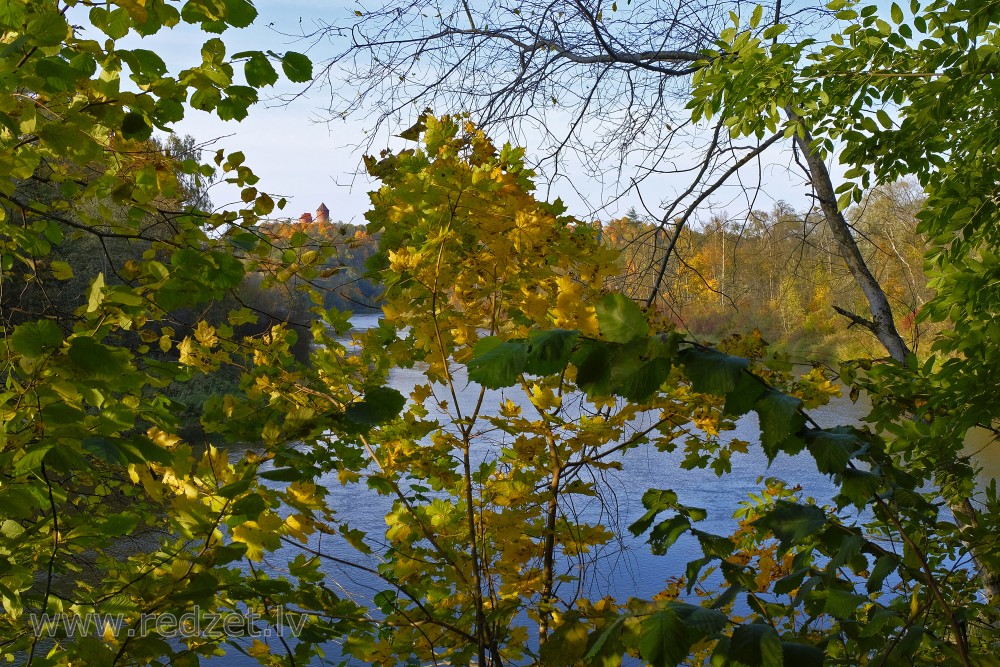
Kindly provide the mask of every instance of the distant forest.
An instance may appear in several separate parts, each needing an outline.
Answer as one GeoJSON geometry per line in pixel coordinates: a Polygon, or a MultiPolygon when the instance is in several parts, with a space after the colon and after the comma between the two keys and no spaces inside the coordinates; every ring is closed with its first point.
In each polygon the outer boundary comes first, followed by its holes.
{"type": "MultiPolygon", "coordinates": [[[[737,220],[719,214],[698,225],[686,225],[675,239],[673,221],[665,225],[632,212],[623,217],[594,225],[599,227],[602,243],[620,249],[620,275],[608,286],[643,301],[652,293],[659,275],[660,286],[650,306],[681,330],[710,340],[731,331],[758,331],[772,345],[789,352],[841,358],[867,351],[858,348],[859,337],[848,334],[853,315],[866,312],[866,300],[839,256],[839,251],[817,211],[797,211],[781,201],[767,211],[758,210],[737,220]]],[[[917,348],[923,336],[914,316],[931,295],[923,269],[924,240],[916,233],[917,215],[924,199],[921,189],[909,181],[877,189],[848,213],[867,261],[891,300],[900,332],[917,348]]],[[[364,313],[379,308],[381,287],[367,278],[366,262],[377,250],[378,238],[368,234],[363,226],[328,221],[322,208],[314,220],[309,213],[297,220],[268,222],[260,226],[280,253],[291,247],[321,249],[326,253],[316,285],[323,288],[324,306],[364,313]]],[[[278,305],[269,312],[286,312],[288,303],[278,305]]],[[[310,304],[301,303],[303,315],[310,304]]]]}
{"type": "MultiPolygon", "coordinates": [[[[878,342],[871,337],[871,351],[857,348],[866,339],[846,332],[867,310],[866,299],[848,270],[818,210],[801,212],[780,201],[769,211],[757,211],[735,220],[718,214],[702,224],[685,228],[674,238],[674,223],[662,227],[633,213],[602,225],[602,241],[621,250],[619,278],[610,286],[641,301],[648,300],[662,271],[659,288],[651,304],[681,330],[711,339],[725,332],[759,330],[766,340],[784,350],[841,359],[863,352],[878,353],[878,342]],[[672,245],[665,267],[662,260],[672,245]]],[[[874,190],[848,214],[862,254],[889,298],[899,331],[915,350],[927,336],[918,326],[915,315],[932,294],[923,270],[926,241],[916,231],[918,214],[925,198],[921,189],[913,182],[900,182],[874,190]]]]}

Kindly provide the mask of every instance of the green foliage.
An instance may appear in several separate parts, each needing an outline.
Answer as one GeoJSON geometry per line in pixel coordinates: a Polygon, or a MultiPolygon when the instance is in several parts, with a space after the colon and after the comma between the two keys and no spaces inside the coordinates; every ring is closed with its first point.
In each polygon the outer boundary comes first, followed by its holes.
{"type": "Polygon", "coordinates": [[[527,345],[522,341],[511,341],[503,342],[496,336],[481,339],[476,345],[473,358],[468,365],[469,378],[485,387],[493,389],[512,386],[518,381],[527,364],[527,345]]]}
{"type": "Polygon", "coordinates": [[[619,274],[618,255],[560,205],[537,201],[523,149],[496,146],[465,118],[424,114],[407,134],[418,146],[365,161],[381,185],[356,244],[325,244],[332,229],[254,224],[276,208],[239,153],[218,153],[214,171],[183,145],[148,141],[184,116],[184,103],[238,121],[280,70],[292,81],[308,81],[313,65],[299,53],[246,52],[227,57],[222,39],[207,37],[198,64],[172,78],[153,49],[119,48],[119,39],[151,36],[184,20],[213,35],[251,23],[257,13],[250,2],[112,3],[90,7],[88,19],[104,43],[81,38],[54,2],[1,4],[3,90],[0,105],[0,256],[4,359],[0,416],[0,640],[13,658],[31,664],[192,664],[219,651],[226,637],[189,635],[176,642],[131,632],[148,613],[253,612],[272,625],[279,605],[306,622],[295,644],[243,648],[263,664],[310,663],[330,640],[368,664],[620,664],[626,654],[656,665],[978,664],[994,653],[996,616],[970,563],[995,572],[1000,509],[994,484],[978,495],[962,442],[973,425],[996,430],[998,214],[991,77],[1000,4],[934,3],[908,20],[893,4],[886,23],[877,8],[836,1],[831,7],[848,25],[825,46],[779,40],[785,32],[756,9],[745,28],[737,15],[697,69],[689,105],[695,120],[721,115],[732,136],[811,135],[818,151],[841,144],[850,169],[841,204],[862,200],[861,189],[914,175],[928,192],[921,218],[936,293],[919,317],[949,323],[932,341],[930,356],[899,364],[864,359],[844,366],[843,379],[869,391],[875,406],[866,429],[822,428],[805,412],[834,390],[818,369],[797,379],[767,356],[759,336],[729,337],[714,347],[683,337],[656,312],[607,287],[619,274]],[[749,445],[728,437],[738,417],[753,412],[758,420],[761,450],[770,462],[806,451],[838,488],[832,507],[817,503],[798,487],[771,477],[736,510],[736,532],[719,536],[698,528],[706,514],[669,489],[643,493],[644,514],[628,528],[662,555],[683,538],[702,551],[656,600],[591,600],[580,594],[578,563],[614,543],[614,530],[571,511],[600,492],[598,479],[644,445],[672,452],[683,442],[681,468],[710,467],[721,476],[749,445]],[[323,310],[324,297],[309,288],[356,250],[385,286],[382,324],[345,342],[349,314],[323,310]],[[319,480],[335,477],[346,487],[388,498],[384,534],[368,536],[333,506],[319,480]],[[45,646],[31,630],[31,614],[121,613],[125,625],[96,637],[56,637],[45,646]],[[341,596],[319,564],[328,557],[378,580],[383,589],[368,602],[341,596]],[[212,172],[243,188],[241,211],[209,214],[197,207],[212,172]],[[246,305],[278,293],[289,301],[287,316],[313,306],[317,318],[308,323],[259,317],[246,305]],[[184,442],[184,422],[196,410],[202,431],[234,452],[184,442]],[[394,368],[410,368],[420,378],[408,398],[385,384],[394,368]],[[315,549],[320,537],[356,551],[370,566],[315,549]],[[262,568],[279,548],[300,548],[282,568],[262,568]],[[45,297],[55,283],[81,287],[63,299],[45,297]],[[313,344],[307,365],[295,359],[301,342],[313,344]],[[487,390],[504,390],[494,410],[485,400],[487,390]],[[123,533],[142,539],[123,550],[123,533]],[[122,62],[135,85],[121,85],[122,62]]]}
{"type": "MultiPolygon", "coordinates": [[[[216,652],[226,638],[190,636],[174,643],[136,630],[143,614],[219,612],[256,609],[267,619],[274,605],[295,600],[298,610],[320,603],[304,591],[316,577],[303,562],[289,565],[293,575],[266,579],[246,564],[307,533],[323,492],[300,482],[270,487],[256,473],[266,460],[287,468],[300,461],[291,443],[304,432],[325,432],[324,419],[343,424],[353,404],[354,432],[389,418],[400,399],[381,394],[374,412],[344,382],[339,397],[323,396],[323,408],[270,406],[266,396],[308,383],[290,353],[295,337],[285,324],[248,332],[246,316],[226,317],[247,274],[268,255],[268,246],[246,246],[234,253],[229,237],[260,234],[253,223],[274,206],[239,153],[217,153],[215,166],[202,164],[191,140],[150,140],[153,130],[169,131],[191,105],[230,120],[243,118],[257,98],[257,86],[273,83],[265,53],[248,53],[248,85],[238,80],[222,40],[208,35],[193,65],[173,77],[149,40],[181,22],[198,24],[208,34],[248,25],[257,14],[250,2],[113,2],[75,8],[42,0],[0,5],[0,230],[0,334],[4,351],[0,397],[0,600],[0,634],[7,659],[27,664],[190,664],[216,652]],[[66,614],[81,618],[90,613],[121,614],[121,628],[99,629],[97,636],[33,633],[32,616],[66,614]],[[233,456],[209,446],[197,451],[182,438],[193,416],[222,443],[265,442],[263,455],[233,456]],[[205,186],[216,176],[244,189],[242,211],[206,213],[205,186]]],[[[300,81],[310,72],[305,56],[288,53],[281,62],[300,81]]],[[[308,266],[269,265],[286,278],[309,277],[308,266]]],[[[322,637],[314,636],[294,649],[305,662],[322,637]]],[[[349,617],[355,607],[345,603],[339,611],[349,617]]]]}
{"type": "Polygon", "coordinates": [[[796,504],[783,501],[778,501],[772,509],[757,520],[755,525],[759,526],[774,534],[780,541],[780,548],[784,550],[793,544],[800,543],[823,527],[827,522],[826,514],[822,509],[814,506],[796,504]]]}
{"type": "Polygon", "coordinates": [[[528,344],[526,351],[526,361],[524,371],[532,375],[549,375],[560,372],[565,368],[579,335],[578,332],[555,329],[544,331],[536,330],[529,333],[528,344]]]}

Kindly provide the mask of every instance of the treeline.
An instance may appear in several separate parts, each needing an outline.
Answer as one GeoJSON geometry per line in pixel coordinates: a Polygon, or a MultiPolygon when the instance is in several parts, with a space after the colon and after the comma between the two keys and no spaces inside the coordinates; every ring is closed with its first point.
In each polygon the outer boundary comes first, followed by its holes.
{"type": "MultiPolygon", "coordinates": [[[[674,224],[664,228],[633,213],[602,226],[603,242],[621,250],[621,273],[611,286],[644,301],[659,287],[652,303],[681,329],[711,339],[725,332],[759,330],[769,342],[795,353],[818,353],[829,358],[841,358],[863,351],[864,337],[848,334],[848,326],[862,326],[868,311],[864,296],[839,254],[839,249],[817,210],[800,212],[779,201],[770,211],[756,210],[742,220],[716,216],[700,226],[682,228],[674,240],[674,224]],[[673,248],[664,268],[663,259],[672,243],[673,248]]],[[[910,182],[900,182],[872,191],[861,204],[848,212],[864,258],[891,300],[898,328],[916,349],[922,336],[914,315],[932,294],[923,271],[924,241],[916,231],[917,215],[925,199],[919,187],[910,182]]],[[[878,353],[878,344],[872,337],[870,353],[878,353]]]]}
{"type": "MultiPolygon", "coordinates": [[[[868,311],[866,299],[840,256],[838,247],[818,210],[799,211],[780,201],[769,210],[756,210],[739,220],[718,215],[700,225],[684,226],[676,237],[674,225],[662,226],[635,213],[601,224],[601,242],[620,250],[620,274],[607,285],[643,302],[655,291],[652,305],[681,330],[712,340],[732,331],[759,331],[769,343],[796,355],[844,358],[862,353],[878,354],[878,342],[852,333],[849,328],[862,326],[868,311]]],[[[923,270],[926,241],[916,232],[917,217],[925,198],[916,183],[904,181],[875,189],[848,214],[865,260],[888,295],[896,316],[896,326],[916,350],[924,334],[914,316],[932,294],[923,270]]],[[[379,308],[383,287],[367,278],[366,262],[377,251],[378,239],[368,234],[363,226],[320,220],[270,221],[259,226],[278,252],[315,250],[323,254],[320,277],[311,281],[324,295],[323,307],[363,312],[379,308]]],[[[263,294],[261,306],[272,312],[286,311],[291,303],[304,319],[311,304],[295,292],[293,283],[263,294]]],[[[249,278],[257,285],[268,283],[262,270],[249,278]]]]}

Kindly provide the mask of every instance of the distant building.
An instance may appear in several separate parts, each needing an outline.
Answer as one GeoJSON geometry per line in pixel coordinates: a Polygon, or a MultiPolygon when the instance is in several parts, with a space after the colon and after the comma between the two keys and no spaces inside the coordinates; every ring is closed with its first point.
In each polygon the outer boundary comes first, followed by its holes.
{"type": "Polygon", "coordinates": [[[306,224],[317,223],[330,223],[330,212],[325,203],[321,203],[315,213],[315,217],[309,212],[302,213],[297,222],[306,224]]]}

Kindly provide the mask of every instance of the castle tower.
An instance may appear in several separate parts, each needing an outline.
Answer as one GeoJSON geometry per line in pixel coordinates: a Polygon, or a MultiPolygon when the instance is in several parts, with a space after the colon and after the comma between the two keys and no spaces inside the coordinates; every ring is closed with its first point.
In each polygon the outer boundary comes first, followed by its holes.
{"type": "Polygon", "coordinates": [[[315,216],[315,222],[320,223],[329,223],[329,216],[330,210],[326,207],[325,203],[321,203],[319,207],[317,208],[315,216]]]}

